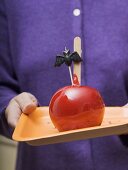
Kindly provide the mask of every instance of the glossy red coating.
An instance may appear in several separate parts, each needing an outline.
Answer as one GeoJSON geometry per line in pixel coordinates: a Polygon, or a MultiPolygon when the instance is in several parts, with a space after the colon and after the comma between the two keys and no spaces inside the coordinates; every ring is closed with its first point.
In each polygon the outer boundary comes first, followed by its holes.
{"type": "Polygon", "coordinates": [[[79,80],[78,82],[78,78],[76,74],[73,74],[73,84],[76,85],[80,85],[79,80]]]}
{"type": "Polygon", "coordinates": [[[72,86],[67,86],[57,91],[53,96],[50,102],[49,109],[50,116],[52,121],[55,126],[59,131],[63,131],[76,129],[100,125],[102,122],[104,114],[105,106],[101,96],[97,90],[93,88],[86,86],[82,86],[74,85],[72,86]]]}

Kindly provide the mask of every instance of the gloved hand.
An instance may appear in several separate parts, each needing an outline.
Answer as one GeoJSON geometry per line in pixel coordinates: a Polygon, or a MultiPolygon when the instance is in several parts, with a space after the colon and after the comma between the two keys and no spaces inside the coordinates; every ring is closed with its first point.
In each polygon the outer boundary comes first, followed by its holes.
{"type": "Polygon", "coordinates": [[[35,110],[38,104],[38,102],[36,98],[32,94],[25,92],[24,92],[11,99],[11,100],[8,105],[5,111],[5,116],[9,125],[14,128],[15,128],[15,127],[22,112],[26,114],[30,114],[31,112],[35,110]]]}

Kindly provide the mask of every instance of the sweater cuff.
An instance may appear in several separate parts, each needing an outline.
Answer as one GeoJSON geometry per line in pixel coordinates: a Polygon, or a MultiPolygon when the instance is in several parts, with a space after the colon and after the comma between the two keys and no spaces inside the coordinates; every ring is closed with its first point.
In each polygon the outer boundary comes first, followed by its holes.
{"type": "Polygon", "coordinates": [[[2,113],[1,111],[0,122],[0,134],[7,137],[8,138],[12,139],[12,137],[13,129],[8,125],[5,115],[5,109],[3,109],[2,113]]]}

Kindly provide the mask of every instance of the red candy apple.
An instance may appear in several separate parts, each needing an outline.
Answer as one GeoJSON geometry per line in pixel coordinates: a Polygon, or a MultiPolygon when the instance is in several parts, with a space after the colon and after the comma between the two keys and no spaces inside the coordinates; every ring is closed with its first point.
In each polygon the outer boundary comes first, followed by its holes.
{"type": "Polygon", "coordinates": [[[74,76],[73,80],[74,84],[70,86],[67,86],[58,90],[53,96],[50,102],[49,109],[50,116],[52,121],[56,128],[60,131],[64,131],[76,129],[89,127],[96,126],[100,125],[102,122],[104,114],[105,106],[101,96],[97,90],[93,88],[86,86],[80,86],[76,76],[74,76]]]}
{"type": "MultiPolygon", "coordinates": [[[[75,74],[72,81],[71,65],[73,61],[75,63],[78,65],[82,60],[78,53],[74,51],[73,53],[69,53],[71,52],[65,48],[65,51],[63,51],[63,55],[57,55],[56,58],[55,66],[60,66],[64,63],[68,66],[72,84],[71,86],[67,86],[58,90],[53,96],[50,102],[49,109],[50,116],[52,121],[56,128],[60,131],[64,131],[88,127],[97,126],[101,124],[103,119],[105,107],[103,100],[99,93],[96,89],[86,86],[80,86],[78,79],[76,75],[75,74]]],[[[77,38],[75,44],[76,43],[78,48],[80,43],[79,40],[81,39],[77,38]]]]}

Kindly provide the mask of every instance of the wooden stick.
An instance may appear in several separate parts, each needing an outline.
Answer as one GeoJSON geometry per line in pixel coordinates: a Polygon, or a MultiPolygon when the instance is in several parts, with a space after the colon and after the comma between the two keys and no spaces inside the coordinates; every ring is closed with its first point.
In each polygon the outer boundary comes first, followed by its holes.
{"type": "MultiPolygon", "coordinates": [[[[82,50],[81,49],[81,38],[79,37],[75,37],[74,40],[74,51],[76,51],[80,56],[81,57],[82,50]]],[[[73,73],[77,75],[80,85],[81,83],[81,63],[74,63],[74,66],[73,73]]]]}

